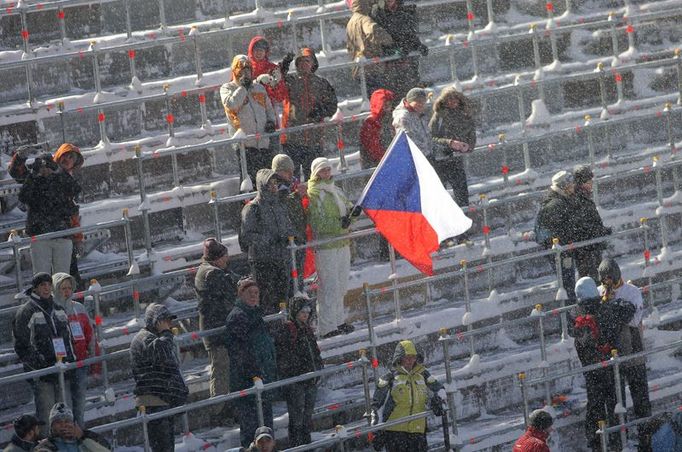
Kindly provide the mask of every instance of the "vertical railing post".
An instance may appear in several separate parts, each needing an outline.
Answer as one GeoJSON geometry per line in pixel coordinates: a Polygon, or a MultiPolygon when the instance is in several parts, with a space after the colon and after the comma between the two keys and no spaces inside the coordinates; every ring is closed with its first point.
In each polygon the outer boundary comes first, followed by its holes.
{"type": "Polygon", "coordinates": [[[17,286],[17,293],[23,293],[23,279],[21,271],[21,258],[19,246],[21,245],[22,241],[21,237],[16,229],[11,229],[9,237],[12,241],[12,250],[15,268],[14,269],[16,288],[17,286]]]}
{"type": "Polygon", "coordinates": [[[643,253],[644,257],[644,276],[648,278],[647,285],[647,290],[648,308],[653,310],[654,306],[653,301],[652,279],[651,268],[650,270],[651,263],[650,261],[651,255],[649,239],[649,231],[648,220],[645,216],[640,219],[640,227],[643,231],[643,235],[644,249],[643,253]]]}
{"type": "Polygon", "coordinates": [[[294,236],[289,236],[288,239],[291,261],[291,276],[293,287],[293,293],[295,297],[300,293],[299,278],[299,271],[297,267],[297,261],[296,256],[297,250],[294,236]]]}
{"type": "MultiPolygon", "coordinates": [[[[106,355],[106,341],[102,337],[103,316],[101,310],[101,292],[102,288],[96,279],[91,279],[88,291],[92,293],[95,317],[95,341],[100,344],[101,352],[103,356],[106,355]]],[[[105,388],[109,388],[108,360],[104,359],[102,361],[102,369],[103,383],[105,388]]]]}
{"type": "MultiPolygon", "coordinates": [[[[106,130],[106,115],[102,109],[98,107],[98,114],[97,118],[100,136],[100,145],[105,146],[110,143],[106,130]]],[[[107,184],[110,186],[112,184],[107,184]]],[[[111,176],[108,177],[111,179],[111,176]]]]}
{"type": "Polygon", "coordinates": [[[388,243],[389,258],[390,262],[391,270],[391,274],[388,279],[391,280],[393,300],[394,300],[395,320],[398,323],[401,319],[401,306],[399,290],[397,287],[398,282],[397,281],[398,278],[397,273],[395,250],[391,243],[388,243]]]}
{"type": "MultiPolygon", "coordinates": [[[[299,45],[297,33],[297,19],[295,14],[293,10],[289,10],[288,14],[287,19],[291,26],[291,31],[293,43],[293,51],[297,53],[299,49],[299,45]]],[[[281,74],[284,76],[285,74],[281,74]]]]}
{"type": "MultiPolygon", "coordinates": [[[[23,43],[24,57],[26,59],[32,59],[34,55],[33,51],[30,49],[29,40],[30,35],[27,24],[27,19],[26,4],[23,2],[19,2],[20,9],[21,35],[23,43]]],[[[31,107],[34,101],[33,84],[33,66],[29,63],[25,65],[26,71],[28,102],[31,107]]]]}
{"type": "Polygon", "coordinates": [[[165,0],[159,0],[159,7],[160,25],[160,29],[165,35],[165,33],[167,29],[167,23],[165,7],[165,0]]]}
{"type": "Polygon", "coordinates": [[[601,120],[607,120],[610,118],[610,114],[608,110],[608,105],[606,89],[605,82],[605,76],[604,65],[602,62],[598,62],[596,71],[598,74],[598,80],[600,95],[601,106],[602,108],[600,116],[601,120]]]}
{"type": "Polygon", "coordinates": [[[592,119],[591,115],[587,114],[584,117],[585,120],[584,125],[587,137],[588,152],[588,156],[591,168],[594,169],[595,165],[596,157],[594,141],[594,134],[593,130],[591,126],[592,125],[591,121],[592,119]]]}
{"type": "MultiPolygon", "coordinates": [[[[565,307],[566,298],[568,298],[566,290],[563,283],[562,252],[562,247],[559,243],[559,238],[552,238],[553,245],[552,248],[555,253],[555,263],[557,276],[558,288],[555,300],[559,301],[562,308],[565,307]]],[[[563,341],[568,339],[568,334],[566,313],[563,309],[560,315],[561,322],[562,340],[563,341]]]]}
{"type": "Polygon", "coordinates": [[[363,392],[365,405],[365,412],[363,417],[365,417],[368,425],[372,424],[371,423],[371,419],[372,407],[371,405],[372,401],[370,393],[368,371],[367,366],[368,368],[369,361],[367,358],[365,349],[359,350],[362,369],[363,388],[363,392]]]}
{"type": "Polygon", "coordinates": [[[210,199],[209,203],[212,207],[213,215],[214,218],[215,236],[218,242],[222,243],[222,235],[221,224],[219,216],[219,204],[217,200],[217,191],[210,191],[210,199]]]}
{"type": "Polygon", "coordinates": [[[561,64],[559,60],[558,51],[556,32],[556,24],[554,20],[554,4],[550,1],[546,3],[546,8],[548,16],[548,20],[545,28],[547,33],[549,34],[552,57],[553,61],[552,65],[552,69],[555,71],[559,70],[561,64]]]}
{"type": "MultiPolygon", "coordinates": [[[[129,211],[127,207],[122,210],[122,217],[125,222],[124,225],[124,235],[126,247],[127,256],[128,260],[129,274],[133,272],[133,268],[137,266],[134,257],[134,248],[131,227],[131,221],[129,217],[129,211]]],[[[137,272],[139,274],[139,268],[137,272]]]]}
{"type": "Polygon", "coordinates": [[[458,77],[457,72],[457,64],[455,54],[456,49],[454,35],[450,34],[446,37],[445,45],[449,46],[448,51],[448,57],[450,66],[451,80],[453,84],[453,87],[459,91],[462,91],[461,83],[458,77]]]}
{"type": "MultiPolygon", "coordinates": [[[[206,96],[204,92],[199,92],[198,99],[200,108],[201,120],[201,128],[208,132],[211,135],[213,135],[213,131],[211,122],[208,118],[206,104],[206,96]]],[[[215,151],[213,148],[211,151],[212,165],[214,169],[217,167],[215,160],[215,151]]]]}
{"type": "MultiPolygon", "coordinates": [[[[466,326],[467,332],[471,332],[473,329],[473,321],[471,311],[471,305],[468,270],[468,262],[463,258],[460,263],[464,281],[465,303],[465,314],[462,320],[462,324],[466,326]]],[[[469,335],[469,346],[470,358],[473,358],[475,354],[474,339],[474,335],[469,335]]]]}
{"type": "Polygon", "coordinates": [[[611,352],[613,364],[614,384],[617,403],[614,409],[614,413],[618,415],[618,421],[621,426],[620,433],[621,444],[626,446],[627,442],[626,430],[624,426],[626,410],[624,404],[621,388],[620,362],[617,349],[612,349],[611,352]]]}
{"type": "Polygon", "coordinates": [[[58,101],[57,104],[57,109],[59,117],[62,143],[65,143],[66,141],[65,118],[64,120],[65,109],[65,105],[64,101],[58,101]]]}
{"type": "Polygon", "coordinates": [[[519,385],[521,390],[523,403],[523,407],[524,425],[526,427],[528,426],[529,410],[529,404],[526,383],[525,385],[526,376],[525,372],[518,373],[519,385]]]}
{"type": "Polygon", "coordinates": [[[378,381],[378,357],[376,347],[376,338],[374,330],[373,319],[373,311],[371,303],[371,298],[370,291],[368,283],[363,283],[363,291],[365,296],[367,312],[368,331],[371,354],[372,354],[372,367],[373,371],[374,381],[378,381]]]}
{"type": "Polygon", "coordinates": [[[148,430],[148,422],[146,419],[146,406],[139,406],[138,409],[140,414],[142,418],[143,438],[144,444],[144,452],[151,452],[148,430]]]}
{"type": "MultiPolygon", "coordinates": [[[[607,421],[603,420],[599,420],[598,423],[599,429],[597,432],[600,436],[600,441],[602,452],[608,452],[608,436],[606,432],[607,425],[607,421]]],[[[618,387],[616,391],[621,391],[618,387]]]]}
{"type": "Polygon", "coordinates": [[[256,403],[258,422],[259,427],[265,425],[264,419],[263,408],[263,398],[262,400],[263,383],[262,379],[258,377],[253,377],[253,381],[256,392],[255,394],[256,398],[256,403]]]}
{"type": "Polygon", "coordinates": [[[321,53],[326,56],[331,49],[327,43],[327,30],[326,21],[323,17],[319,21],[320,40],[321,44],[321,53]]]}
{"type": "Polygon", "coordinates": [[[653,166],[655,175],[656,185],[657,199],[659,207],[656,212],[660,223],[662,247],[667,249],[669,241],[669,232],[663,198],[662,177],[662,171],[658,156],[653,156],[653,166]]]}
{"type": "MultiPolygon", "coordinates": [[[[535,307],[531,313],[531,317],[538,317],[538,323],[540,342],[540,347],[541,361],[538,367],[542,368],[542,373],[543,377],[548,377],[549,365],[547,358],[547,355],[545,333],[544,322],[545,314],[543,310],[543,306],[540,304],[536,304],[535,307]]],[[[545,405],[548,406],[551,404],[550,381],[544,381],[545,405]]]]}
{"type": "Polygon", "coordinates": [[[493,0],[486,0],[486,7],[488,19],[488,23],[484,29],[492,33],[495,33],[497,29],[494,18],[494,9],[493,0]]]}
{"type": "Polygon", "coordinates": [[[90,40],[89,50],[92,58],[93,78],[95,90],[96,94],[93,100],[94,103],[99,103],[101,100],[101,95],[102,91],[101,86],[101,79],[98,58],[98,48],[96,40],[90,40]]]}
{"type": "Polygon", "coordinates": [[[200,32],[197,26],[193,25],[190,30],[189,34],[193,42],[193,45],[195,57],[195,65],[196,77],[195,86],[199,87],[203,85],[203,76],[201,56],[201,52],[199,44],[199,38],[200,32]]]}
{"type": "Polygon", "coordinates": [[[524,164],[524,169],[527,171],[531,170],[531,163],[529,147],[526,137],[527,133],[526,120],[526,116],[522,82],[520,76],[517,76],[515,80],[517,99],[517,103],[519,115],[519,119],[522,132],[522,136],[523,144],[522,144],[524,164]]]}
{"type": "Polygon", "coordinates": [[[619,58],[618,39],[616,29],[616,23],[617,19],[614,12],[609,12],[607,21],[609,22],[611,40],[612,48],[612,52],[614,60],[611,66],[617,66],[620,62],[619,58]]]}
{"type": "Polygon", "coordinates": [[[144,234],[145,247],[150,264],[153,265],[153,261],[151,257],[152,248],[151,243],[151,235],[149,217],[149,212],[150,208],[147,201],[143,170],[141,146],[139,144],[135,146],[135,157],[137,161],[138,182],[140,194],[141,202],[139,209],[142,214],[144,234]]]}
{"type": "Polygon", "coordinates": [[[539,97],[544,103],[545,97],[544,85],[542,81],[543,77],[543,71],[540,54],[539,43],[539,38],[537,32],[537,24],[531,24],[529,28],[529,33],[531,34],[534,58],[535,72],[533,79],[537,82],[537,86],[539,97]]]}
{"type": "Polygon", "coordinates": [[[367,89],[366,68],[365,62],[367,61],[364,56],[360,56],[355,59],[355,63],[358,68],[358,72],[360,80],[361,95],[362,105],[369,105],[369,94],[367,89]]]}
{"type": "Polygon", "coordinates": [[[142,84],[137,76],[136,65],[136,58],[137,54],[136,50],[132,48],[128,50],[128,56],[131,75],[131,82],[128,88],[132,91],[136,91],[140,95],[142,92],[142,84]]]}
{"type": "Polygon", "coordinates": [[[676,62],[677,84],[678,91],[677,104],[682,106],[682,64],[681,49],[677,47],[674,51],[674,57],[676,62]]]}
{"type": "Polygon", "coordinates": [[[246,158],[246,150],[244,140],[239,140],[239,150],[240,172],[241,177],[240,190],[243,193],[249,192],[253,191],[254,186],[250,176],[249,177],[246,158]]]}
{"type": "Polygon", "coordinates": [[[65,12],[63,6],[59,5],[57,12],[57,16],[59,23],[60,34],[62,46],[65,46],[69,44],[69,41],[66,35],[65,18],[65,12]]]}
{"type": "Polygon", "coordinates": [[[125,17],[126,27],[126,33],[127,39],[128,41],[132,39],[132,34],[131,15],[130,0],[124,0],[125,17]]]}
{"type": "Polygon", "coordinates": [[[443,350],[443,356],[446,375],[446,381],[447,385],[446,390],[448,409],[450,413],[452,433],[456,436],[458,435],[457,414],[454,393],[456,389],[454,380],[452,376],[452,372],[450,358],[449,343],[450,337],[447,328],[441,328],[439,340],[441,343],[443,350]]]}
{"type": "Polygon", "coordinates": [[[342,173],[346,173],[348,170],[348,166],[345,154],[345,142],[343,138],[343,124],[340,120],[337,125],[337,148],[339,156],[339,171],[342,173]]]}
{"type": "MultiPolygon", "coordinates": [[[[488,209],[489,203],[486,195],[483,193],[479,195],[482,214],[482,231],[484,238],[484,248],[481,256],[485,258],[488,264],[492,264],[492,256],[493,254],[491,249],[490,234],[491,229],[488,223],[488,209]]],[[[492,271],[492,267],[489,266],[486,272],[487,273],[488,291],[492,292],[494,284],[493,285],[494,280],[492,271]]]]}
{"type": "Polygon", "coordinates": [[[55,365],[57,367],[58,371],[59,398],[58,402],[68,403],[66,396],[66,391],[65,372],[64,368],[65,366],[62,356],[57,356],[56,359],[57,361],[55,365]]]}

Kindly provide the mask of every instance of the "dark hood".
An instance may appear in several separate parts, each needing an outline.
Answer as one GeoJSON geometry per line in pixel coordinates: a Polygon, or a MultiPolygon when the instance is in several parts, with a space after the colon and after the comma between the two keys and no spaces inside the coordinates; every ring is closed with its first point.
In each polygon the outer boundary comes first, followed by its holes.
{"type": "Polygon", "coordinates": [[[276,172],[270,169],[265,168],[259,170],[256,175],[256,188],[258,193],[257,197],[260,199],[273,199],[278,196],[278,193],[271,193],[265,188],[269,182],[273,177],[278,178],[276,172]]]}

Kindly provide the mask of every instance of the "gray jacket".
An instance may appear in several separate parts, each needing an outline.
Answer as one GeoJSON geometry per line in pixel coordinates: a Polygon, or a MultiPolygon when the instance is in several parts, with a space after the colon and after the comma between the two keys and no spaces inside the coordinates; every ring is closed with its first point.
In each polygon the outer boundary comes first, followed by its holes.
{"type": "MultiPolygon", "coordinates": [[[[272,104],[265,88],[259,83],[254,82],[248,90],[234,80],[221,86],[220,92],[221,100],[225,110],[232,135],[240,128],[246,135],[264,134],[266,122],[275,123],[276,119],[272,104]]],[[[245,142],[246,147],[265,149],[269,148],[269,138],[265,137],[258,140],[252,139],[245,142]]]]}
{"type": "Polygon", "coordinates": [[[256,177],[257,196],[242,209],[241,235],[248,248],[248,261],[263,262],[283,261],[288,262],[290,258],[290,252],[287,248],[289,236],[296,236],[295,231],[289,218],[287,207],[283,199],[276,193],[269,192],[266,187],[271,178],[276,176],[275,172],[269,169],[260,169],[256,177]]]}
{"type": "Polygon", "coordinates": [[[433,146],[431,132],[429,126],[429,116],[427,112],[419,113],[410,110],[406,105],[404,98],[393,111],[393,126],[397,133],[404,130],[411,139],[419,148],[425,156],[430,157],[433,152],[433,146]]]}

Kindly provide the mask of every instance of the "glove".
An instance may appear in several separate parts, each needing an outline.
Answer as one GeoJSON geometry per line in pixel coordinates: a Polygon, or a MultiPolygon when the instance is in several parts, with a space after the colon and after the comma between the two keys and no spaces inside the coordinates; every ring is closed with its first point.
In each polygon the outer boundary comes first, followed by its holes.
{"type": "Polygon", "coordinates": [[[243,87],[248,90],[252,85],[253,82],[251,78],[246,77],[242,76],[239,80],[239,84],[243,87]]]}
{"type": "Polygon", "coordinates": [[[362,209],[361,207],[356,205],[357,206],[354,206],[350,213],[350,216],[354,217],[358,217],[362,213],[362,209]]]}
{"type": "Polygon", "coordinates": [[[273,86],[274,84],[274,79],[271,75],[267,74],[261,74],[256,78],[256,82],[257,82],[265,86],[273,86]]]}
{"type": "Polygon", "coordinates": [[[427,56],[429,52],[429,47],[424,44],[420,44],[418,50],[421,54],[423,56],[427,56]]]}
{"type": "Polygon", "coordinates": [[[293,52],[288,52],[280,63],[279,65],[281,70],[282,74],[287,74],[289,70],[290,65],[293,60],[295,56],[293,52]]]}
{"type": "Polygon", "coordinates": [[[445,413],[445,402],[438,395],[434,395],[431,400],[431,408],[435,416],[440,417],[442,417],[445,413]]]}
{"type": "Polygon", "coordinates": [[[379,415],[376,409],[372,409],[372,410],[370,414],[370,421],[371,425],[376,425],[380,423],[379,415]]]}
{"type": "Polygon", "coordinates": [[[341,217],[340,222],[341,220],[341,227],[344,229],[346,229],[350,227],[351,221],[350,215],[346,215],[346,216],[341,217]]]}
{"type": "Polygon", "coordinates": [[[275,132],[276,128],[275,123],[271,121],[267,121],[264,128],[264,132],[267,133],[271,133],[275,132]]]}

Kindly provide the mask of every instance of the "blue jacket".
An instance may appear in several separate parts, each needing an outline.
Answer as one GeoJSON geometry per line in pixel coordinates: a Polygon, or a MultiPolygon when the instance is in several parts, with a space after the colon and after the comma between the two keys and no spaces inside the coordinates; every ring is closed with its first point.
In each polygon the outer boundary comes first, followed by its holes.
{"type": "Polygon", "coordinates": [[[682,412],[677,412],[670,421],[664,424],[652,437],[652,450],[656,452],[682,452],[682,412]]]}

